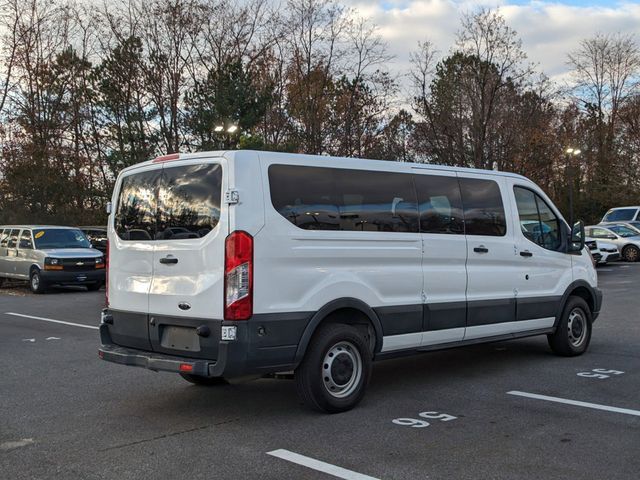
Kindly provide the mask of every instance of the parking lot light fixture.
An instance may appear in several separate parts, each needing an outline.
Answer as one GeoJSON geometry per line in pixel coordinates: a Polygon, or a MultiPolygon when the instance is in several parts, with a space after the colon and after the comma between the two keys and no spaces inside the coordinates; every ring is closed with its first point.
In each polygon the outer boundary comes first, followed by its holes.
{"type": "Polygon", "coordinates": [[[238,130],[238,126],[236,125],[231,125],[227,130],[228,133],[233,133],[237,131],[238,130]]]}
{"type": "Polygon", "coordinates": [[[216,132],[222,132],[224,130],[224,126],[220,125],[219,125],[214,128],[215,133],[216,132]]]}

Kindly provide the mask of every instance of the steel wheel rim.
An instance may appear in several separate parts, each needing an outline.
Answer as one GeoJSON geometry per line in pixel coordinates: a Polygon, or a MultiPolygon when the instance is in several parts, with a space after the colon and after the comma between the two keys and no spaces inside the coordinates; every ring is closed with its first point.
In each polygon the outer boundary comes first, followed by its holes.
{"type": "Polygon", "coordinates": [[[568,328],[568,337],[570,342],[573,347],[580,347],[586,339],[587,335],[587,322],[583,311],[579,308],[575,308],[570,312],[567,326],[568,328]]]}
{"type": "Polygon", "coordinates": [[[362,361],[361,356],[358,350],[352,343],[345,341],[341,341],[332,346],[325,354],[321,368],[323,384],[327,392],[332,396],[336,398],[343,398],[352,394],[358,387],[362,374],[362,361]]]}
{"type": "Polygon", "coordinates": [[[33,274],[35,275],[32,275],[31,283],[34,290],[37,290],[39,287],[39,277],[37,274],[33,274]]]}

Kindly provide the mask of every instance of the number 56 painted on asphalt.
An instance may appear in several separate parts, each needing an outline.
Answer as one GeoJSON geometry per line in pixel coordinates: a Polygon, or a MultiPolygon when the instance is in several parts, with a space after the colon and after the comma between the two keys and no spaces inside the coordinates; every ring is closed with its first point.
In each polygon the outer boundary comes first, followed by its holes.
{"type": "MultiPolygon", "coordinates": [[[[398,418],[391,421],[398,425],[411,427],[414,428],[424,428],[430,426],[430,423],[426,421],[412,418],[398,418]]],[[[420,417],[425,418],[432,420],[438,420],[444,422],[451,421],[457,419],[457,417],[450,415],[437,412],[429,411],[427,412],[422,412],[418,414],[420,417]]]]}

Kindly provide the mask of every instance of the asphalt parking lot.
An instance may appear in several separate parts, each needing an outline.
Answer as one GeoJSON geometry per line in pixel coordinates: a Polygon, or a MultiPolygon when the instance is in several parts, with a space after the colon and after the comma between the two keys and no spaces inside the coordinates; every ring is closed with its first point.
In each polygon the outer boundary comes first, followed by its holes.
{"type": "Polygon", "coordinates": [[[180,478],[193,479],[282,478],[411,479],[556,479],[638,479],[640,467],[640,264],[618,263],[599,269],[600,285],[605,294],[603,312],[595,324],[590,350],[579,358],[562,358],[552,355],[543,337],[437,352],[377,363],[365,401],[353,411],[331,416],[309,412],[298,402],[292,380],[263,379],[210,388],[193,386],[175,375],[125,367],[99,361],[97,326],[105,293],[67,290],[34,297],[21,286],[0,290],[0,478],[5,479],[141,479],[180,478]]]}

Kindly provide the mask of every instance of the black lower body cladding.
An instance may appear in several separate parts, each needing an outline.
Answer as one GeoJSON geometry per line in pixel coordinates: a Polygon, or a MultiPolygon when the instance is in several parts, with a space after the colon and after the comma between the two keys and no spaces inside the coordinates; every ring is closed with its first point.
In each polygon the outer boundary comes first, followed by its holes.
{"type": "Polygon", "coordinates": [[[259,314],[246,321],[227,322],[220,320],[167,316],[107,310],[108,322],[100,325],[101,344],[100,355],[104,360],[152,369],[180,372],[179,367],[184,363],[194,366],[192,373],[200,375],[233,377],[242,375],[274,373],[294,369],[295,355],[303,332],[312,317],[310,313],[259,314]],[[236,340],[221,340],[222,326],[234,326],[236,331],[236,340]],[[206,327],[205,336],[197,334],[198,327],[206,327]]]}

